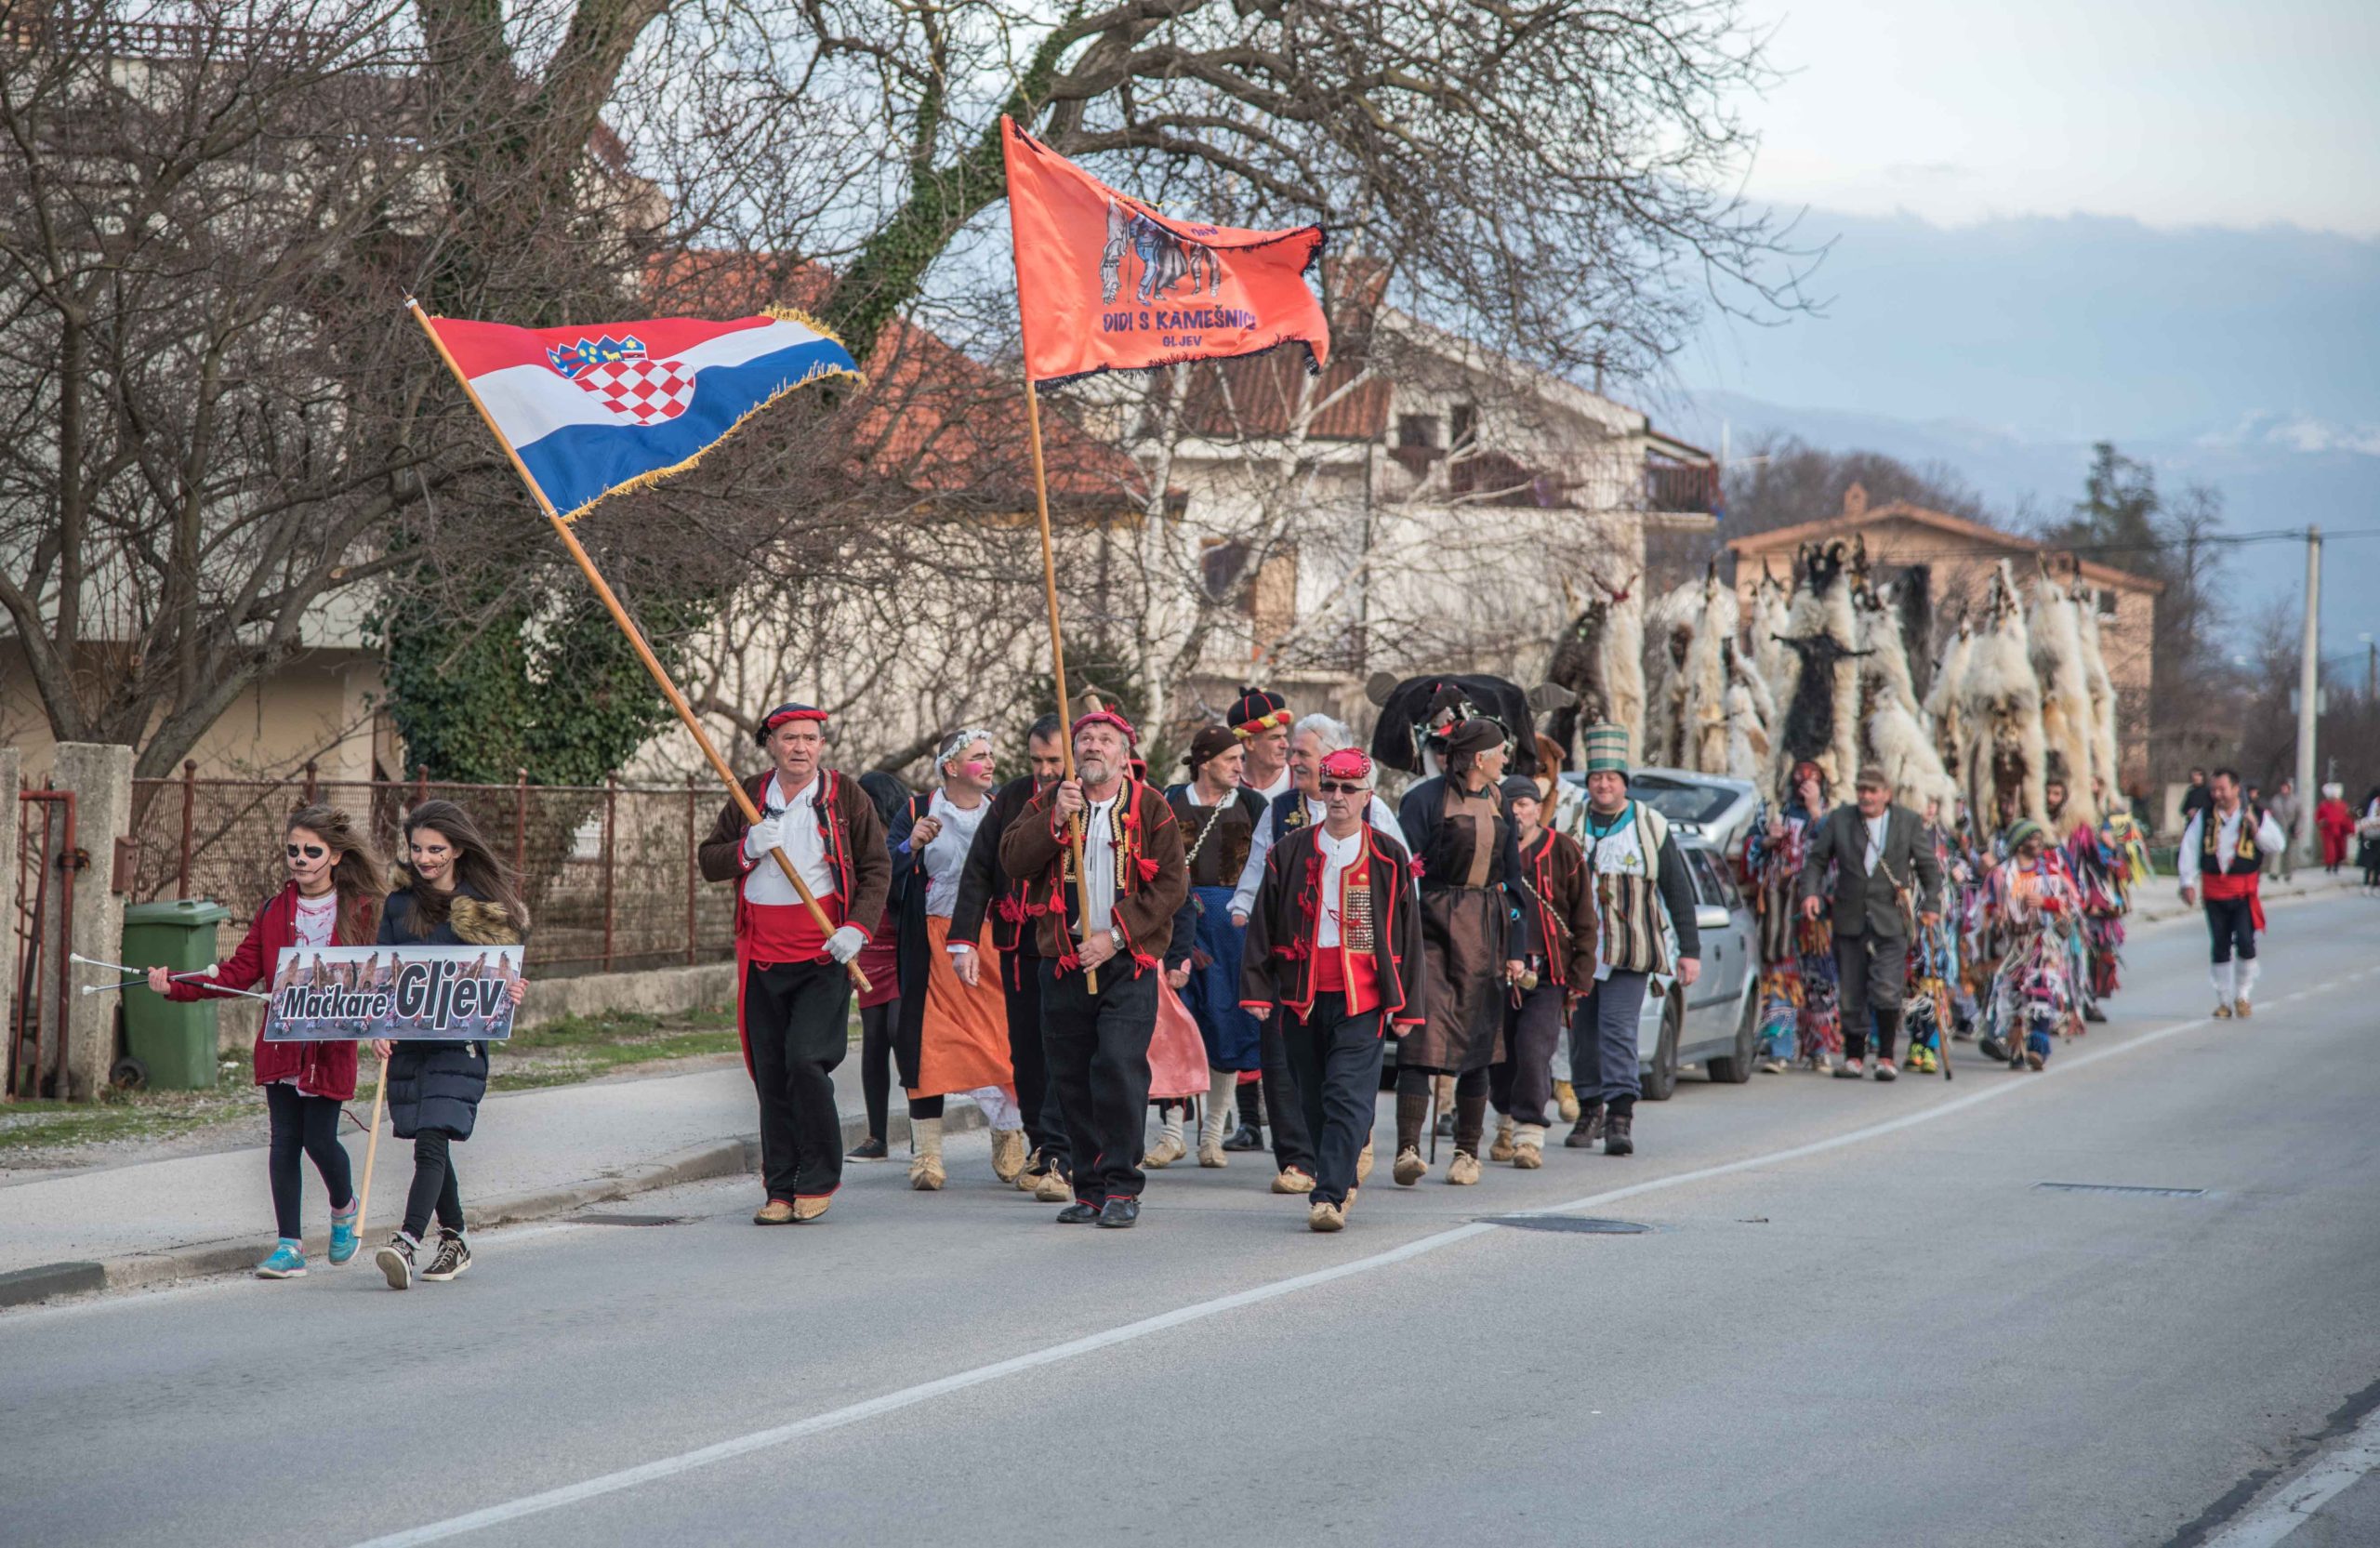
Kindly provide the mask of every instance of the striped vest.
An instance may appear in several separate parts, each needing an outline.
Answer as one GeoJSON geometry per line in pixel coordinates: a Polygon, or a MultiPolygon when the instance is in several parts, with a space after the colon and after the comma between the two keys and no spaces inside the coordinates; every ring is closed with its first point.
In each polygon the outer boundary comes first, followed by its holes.
{"type": "Polygon", "coordinates": [[[1627,827],[1597,841],[1590,829],[1581,836],[1596,899],[1599,931],[1598,959],[1616,971],[1655,973],[1670,971],[1658,881],[1660,849],[1667,837],[1667,824],[1662,815],[1639,800],[1633,803],[1633,820],[1627,827]],[[1633,847],[1622,836],[1633,837],[1633,847]]]}

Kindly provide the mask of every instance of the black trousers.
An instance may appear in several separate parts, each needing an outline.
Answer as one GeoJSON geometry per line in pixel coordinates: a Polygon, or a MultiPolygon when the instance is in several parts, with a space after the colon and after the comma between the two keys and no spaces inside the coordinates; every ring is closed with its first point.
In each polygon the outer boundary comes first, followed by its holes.
{"type": "Polygon", "coordinates": [[[847,1027],[852,986],[842,965],[830,962],[747,965],[743,999],[743,1025],[760,1106],[761,1170],[769,1198],[785,1200],[829,1195],[839,1188],[842,1165],[841,1123],[831,1075],[849,1047],[847,1027]]]}
{"type": "Polygon", "coordinates": [[[2213,961],[2217,964],[2231,961],[2235,955],[2241,960],[2254,960],[2257,955],[2250,898],[2241,897],[2231,899],[2203,898],[2203,908],[2209,928],[2213,961]]]}
{"type": "Polygon", "coordinates": [[[265,1087],[270,1126],[269,1177],[280,1237],[295,1240],[301,1236],[301,1155],[311,1158],[327,1189],[334,1213],[354,1202],[350,1159],[339,1139],[338,1124],[342,1105],[335,1098],[303,1094],[293,1085],[275,1083],[265,1087]]]}
{"type": "Polygon", "coordinates": [[[1015,1092],[1028,1143],[1039,1164],[1068,1172],[1069,1136],[1043,1044],[1041,959],[1016,953],[1002,954],[1003,996],[1015,1092]]]}
{"type": "Polygon", "coordinates": [[[1516,1124],[1545,1126],[1551,1122],[1546,1110],[1553,1094],[1552,1060],[1564,1026],[1565,987],[1541,981],[1537,988],[1526,992],[1519,1007],[1507,1006],[1505,1016],[1507,1059],[1489,1067],[1490,1104],[1498,1113],[1511,1117],[1516,1124]]]}
{"type": "Polygon", "coordinates": [[[901,1012],[898,998],[881,1004],[861,1008],[862,1034],[862,1059],[861,1080],[869,1137],[880,1141],[886,1139],[889,1113],[892,1032],[901,1012]]]}
{"type": "Polygon", "coordinates": [[[1350,1016],[1343,993],[1318,993],[1310,1018],[1282,1012],[1284,1051],[1302,1102],[1300,1116],[1303,1129],[1317,1140],[1317,1165],[1313,1200],[1342,1204],[1355,1184],[1358,1155],[1371,1135],[1383,1051],[1378,1010],[1350,1016]]]}
{"type": "Polygon", "coordinates": [[[415,1171],[408,1195],[403,1230],[417,1241],[423,1237],[433,1211],[443,1228],[460,1235],[465,1225],[450,1147],[454,1138],[448,1130],[435,1128],[419,1130],[415,1136],[415,1171]]]}
{"type": "Polygon", "coordinates": [[[1842,1028],[1846,1059],[1866,1057],[1871,1022],[1874,1024],[1877,1058],[1892,1059],[1905,996],[1909,944],[1907,937],[1871,933],[1847,934],[1837,932],[1832,945],[1838,969],[1842,1028]]]}
{"type": "Polygon", "coordinates": [[[1295,1170],[1317,1177],[1316,1131],[1309,1126],[1306,1096],[1289,1053],[1284,1025],[1288,1013],[1277,1009],[1264,1019],[1260,1043],[1261,1087],[1264,1110],[1271,1123],[1272,1149],[1280,1171],[1295,1170]]]}
{"type": "Polygon", "coordinates": [[[1039,961],[1043,1045],[1067,1137],[1077,1199],[1099,1203],[1111,1197],[1139,1197],[1146,1181],[1140,1166],[1151,1079],[1149,1051],[1157,1016],[1157,969],[1125,976],[1122,963],[1107,963],[1096,995],[1089,993],[1081,971],[1060,975],[1052,962],[1039,961]]]}

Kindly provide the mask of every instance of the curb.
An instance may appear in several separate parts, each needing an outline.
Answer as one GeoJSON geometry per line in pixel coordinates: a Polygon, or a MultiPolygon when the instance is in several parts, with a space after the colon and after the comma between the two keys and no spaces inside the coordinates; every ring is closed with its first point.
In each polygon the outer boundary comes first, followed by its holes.
{"type": "MultiPolygon", "coordinates": [[[[0,1274],[0,1310],[67,1298],[155,1286],[189,1278],[248,1273],[259,1256],[258,1239],[244,1237],[193,1244],[98,1261],[60,1262],[0,1274]]],[[[759,1171],[759,1140],[756,1134],[695,1145],[602,1179],[474,1204],[469,1211],[474,1228],[483,1229],[566,1216],[595,1205],[620,1201],[644,1192],[759,1171]]],[[[945,1133],[964,1133],[988,1128],[983,1110],[961,1099],[946,1106],[945,1133]]],[[[844,1115],[841,1142],[846,1151],[866,1137],[866,1115],[844,1115]]],[[[899,1144],[910,1138],[906,1115],[894,1112],[888,1120],[888,1144],[899,1144]]],[[[308,1238],[308,1253],[318,1255],[325,1250],[326,1237],[308,1238]]]]}

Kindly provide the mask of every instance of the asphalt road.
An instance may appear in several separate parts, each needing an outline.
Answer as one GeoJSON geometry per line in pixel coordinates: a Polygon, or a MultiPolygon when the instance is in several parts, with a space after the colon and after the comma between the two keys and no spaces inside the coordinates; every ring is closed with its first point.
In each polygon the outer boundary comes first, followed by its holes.
{"type": "Polygon", "coordinates": [[[955,1144],[949,1192],[910,1195],[896,1166],[860,1167],[822,1227],[755,1230],[749,1184],[695,1185],[607,1211],[678,1217],[666,1226],[554,1224],[488,1235],[463,1280],[394,1295],[365,1264],[286,1285],[229,1280],[0,1316],[0,1541],[29,1543],[694,1542],[1541,1541],[1624,1544],[2168,1544],[2217,1539],[2269,1477],[2313,1458],[2380,1394],[2380,903],[2347,896],[2275,909],[2256,1018],[2207,1022],[2202,935],[2187,923],[2141,933],[2113,1022],[2060,1049],[2046,1076],[2012,1075],[1961,1046],[1956,1079],[1860,1083],[1772,1076],[1643,1106],[1633,1159],[1555,1150],[1533,1175],[1493,1167],[1480,1187],[1368,1188],[1344,1235],[1315,1237],[1253,1162],[1159,1175],[1135,1232],[1055,1227],[1051,1209],[992,1185],[982,1140],[955,1144]],[[1613,1237],[1479,1223],[1519,1211],[1623,1219],[1653,1229],[1613,1237]],[[2189,1197],[2043,1188],[2053,1183],[2205,1191],[2189,1197]]]}

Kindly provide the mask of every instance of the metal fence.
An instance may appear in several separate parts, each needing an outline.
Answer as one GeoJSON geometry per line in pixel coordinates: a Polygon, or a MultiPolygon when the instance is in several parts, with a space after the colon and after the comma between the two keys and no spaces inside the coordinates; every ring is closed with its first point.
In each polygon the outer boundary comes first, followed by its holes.
{"type": "Polygon", "coordinates": [[[132,829],[137,849],[131,900],[205,896],[232,911],[222,940],[228,952],[259,906],[284,883],[284,825],[296,808],[317,800],[340,808],[369,831],[383,856],[401,862],[403,814],[425,800],[445,798],[466,807],[494,849],[519,870],[533,922],[526,956],[529,966],[586,972],[628,970],[725,959],[733,955],[733,890],[700,880],[694,851],[724,799],[716,787],[628,785],[576,787],[532,785],[524,775],[509,786],[435,782],[422,770],[414,780],[355,782],[320,779],[312,764],[294,779],[201,779],[187,761],[181,778],[134,780],[132,829]]]}

